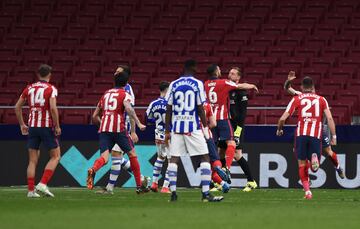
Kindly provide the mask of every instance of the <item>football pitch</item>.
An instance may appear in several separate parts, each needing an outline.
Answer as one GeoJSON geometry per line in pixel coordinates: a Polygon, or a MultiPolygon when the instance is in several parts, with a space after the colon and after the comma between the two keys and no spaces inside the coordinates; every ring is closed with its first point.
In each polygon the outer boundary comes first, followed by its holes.
{"type": "Polygon", "coordinates": [[[0,229],[17,228],[35,228],[40,229],[45,228],[58,229],[81,228],[168,228],[217,228],[221,229],[228,228],[312,228],[360,228],[360,190],[330,190],[318,189],[313,190],[313,200],[302,200],[303,192],[299,189],[259,189],[249,193],[244,193],[237,189],[232,189],[230,193],[225,194],[225,200],[220,203],[201,203],[200,198],[200,189],[178,189],[179,200],[175,203],[169,203],[169,194],[151,193],[143,195],[137,195],[134,189],[116,189],[114,195],[100,195],[86,189],[64,188],[51,188],[56,198],[27,199],[25,188],[0,188],[0,229]]]}

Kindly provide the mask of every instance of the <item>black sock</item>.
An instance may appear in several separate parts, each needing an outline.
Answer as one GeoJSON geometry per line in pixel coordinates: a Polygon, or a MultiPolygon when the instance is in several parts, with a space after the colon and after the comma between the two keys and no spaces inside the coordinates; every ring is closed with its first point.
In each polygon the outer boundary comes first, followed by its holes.
{"type": "Polygon", "coordinates": [[[226,159],[224,158],[219,160],[221,161],[222,164],[222,167],[226,167],[226,159]]]}
{"type": "Polygon", "coordinates": [[[254,181],[253,177],[252,176],[251,172],[249,168],[248,163],[243,156],[242,158],[241,156],[241,159],[237,161],[240,166],[244,172],[244,173],[246,176],[248,181],[254,181]]]}

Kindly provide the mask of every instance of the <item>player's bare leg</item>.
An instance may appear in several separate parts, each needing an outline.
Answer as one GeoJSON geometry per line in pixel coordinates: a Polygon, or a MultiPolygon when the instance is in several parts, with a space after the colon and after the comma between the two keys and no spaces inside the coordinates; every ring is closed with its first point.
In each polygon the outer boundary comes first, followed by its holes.
{"type": "Polygon", "coordinates": [[[336,152],[333,151],[331,146],[327,146],[329,147],[323,148],[323,153],[327,156],[328,156],[331,161],[333,164],[338,174],[341,179],[344,179],[345,177],[344,171],[340,166],[339,160],[338,160],[336,152]]]}
{"type": "Polygon", "coordinates": [[[309,173],[308,169],[307,162],[306,160],[298,160],[299,174],[300,179],[302,183],[305,194],[304,198],[307,199],[312,199],[312,194],[310,190],[309,177],[309,173]]]}
{"type": "Polygon", "coordinates": [[[50,180],[60,160],[61,154],[59,145],[58,147],[50,150],[50,159],[47,164],[44,171],[43,175],[40,182],[39,183],[36,187],[36,191],[37,190],[41,192],[47,196],[54,197],[54,196],[49,190],[47,184],[50,180]]]}
{"type": "Polygon", "coordinates": [[[251,171],[246,160],[243,156],[242,151],[242,149],[237,149],[235,155],[235,159],[238,163],[244,172],[247,178],[247,183],[244,189],[242,190],[245,192],[249,192],[254,189],[257,188],[257,184],[255,180],[252,176],[251,171]]]}
{"type": "Polygon", "coordinates": [[[94,180],[96,172],[108,162],[110,153],[109,154],[109,150],[105,150],[98,159],[94,162],[93,166],[89,169],[88,168],[87,184],[87,188],[91,190],[94,186],[94,180]]]}
{"type": "Polygon", "coordinates": [[[35,174],[39,156],[40,155],[40,151],[35,149],[29,149],[29,161],[27,169],[27,178],[28,188],[28,192],[27,196],[30,198],[37,198],[41,196],[35,192],[35,174]]]}

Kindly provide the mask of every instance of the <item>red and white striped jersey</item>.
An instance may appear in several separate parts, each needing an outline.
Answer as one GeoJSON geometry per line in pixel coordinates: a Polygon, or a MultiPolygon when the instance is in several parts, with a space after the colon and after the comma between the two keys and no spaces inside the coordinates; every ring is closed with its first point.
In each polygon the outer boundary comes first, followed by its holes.
{"type": "Polygon", "coordinates": [[[208,100],[210,103],[212,107],[217,120],[225,120],[229,119],[229,92],[233,90],[237,89],[237,84],[231,81],[223,79],[212,79],[205,82],[205,89],[208,100]]]}
{"type": "Polygon", "coordinates": [[[131,96],[122,88],[112,88],[114,89],[107,90],[99,101],[98,106],[101,108],[102,112],[101,124],[100,125],[99,132],[122,132],[126,130],[125,126],[124,113],[125,111],[124,102],[127,101],[131,102],[132,100],[131,96]]]}
{"type": "Polygon", "coordinates": [[[313,93],[305,93],[293,97],[293,98],[287,106],[286,111],[291,115],[297,108],[298,112],[298,117],[297,132],[296,136],[300,136],[304,135],[314,137],[320,139],[322,134],[322,123],[324,110],[329,108],[327,100],[323,97],[313,93]]]}
{"type": "Polygon", "coordinates": [[[26,100],[29,106],[29,116],[28,123],[29,127],[53,127],[53,121],[50,112],[50,98],[56,98],[58,95],[58,91],[54,86],[49,83],[45,81],[39,81],[29,85],[22,91],[21,98],[26,100]]]}
{"type": "MultiPolygon", "coordinates": [[[[209,123],[210,118],[214,115],[212,108],[210,104],[206,102],[206,104],[205,102],[203,106],[205,113],[206,119],[209,125],[209,123]]],[[[209,133],[209,135],[212,139],[212,136],[213,138],[212,133],[210,129],[208,129],[209,133]]],[[[200,124],[201,122],[201,127],[203,128],[201,121],[200,124]]]]}

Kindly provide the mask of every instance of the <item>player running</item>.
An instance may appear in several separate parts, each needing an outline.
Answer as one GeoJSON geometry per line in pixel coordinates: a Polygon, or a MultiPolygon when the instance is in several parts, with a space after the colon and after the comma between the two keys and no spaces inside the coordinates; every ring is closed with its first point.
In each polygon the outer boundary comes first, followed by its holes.
{"type": "Polygon", "coordinates": [[[140,122],[131,104],[131,97],[124,89],[128,81],[129,75],[125,72],[121,72],[114,75],[115,86],[114,88],[106,91],[100,100],[93,115],[94,123],[100,124],[99,130],[100,148],[101,156],[94,163],[93,167],[88,170],[87,185],[88,189],[93,189],[95,173],[104,165],[106,164],[109,158],[110,151],[116,142],[123,152],[128,154],[130,161],[130,165],[134,175],[137,187],[136,190],[137,194],[145,192],[145,187],[142,186],[141,179],[140,166],[134,148],[133,143],[125,127],[124,116],[124,112],[126,111],[130,117],[134,119],[140,130],[145,130],[146,127],[140,122]],[[101,113],[102,117],[100,118],[101,113]]]}
{"type": "Polygon", "coordinates": [[[22,134],[28,136],[28,141],[27,145],[29,154],[29,162],[27,170],[27,174],[28,192],[27,197],[32,198],[37,198],[41,196],[35,191],[39,191],[47,196],[54,197],[54,194],[50,192],[47,184],[51,178],[60,160],[60,148],[58,138],[61,134],[61,129],[59,123],[59,117],[56,103],[56,99],[58,95],[58,91],[54,86],[49,83],[51,76],[52,69],[49,65],[43,64],[39,67],[37,75],[40,81],[29,85],[25,88],[15,106],[16,115],[19,122],[22,134]],[[35,181],[35,173],[40,153],[39,147],[42,142],[49,151],[50,153],[50,159],[45,168],[42,178],[36,187],[34,187],[35,181]],[[28,125],[25,125],[22,114],[22,107],[26,102],[28,103],[30,112],[29,113],[28,125]]]}
{"type": "Polygon", "coordinates": [[[222,196],[214,197],[209,192],[209,186],[211,179],[211,168],[207,145],[205,139],[210,139],[206,130],[208,127],[203,106],[206,98],[202,82],[194,77],[197,66],[196,61],[192,60],[186,60],[184,67],[184,75],[170,84],[166,97],[167,105],[165,129],[165,142],[168,146],[170,138],[170,131],[171,133],[170,153],[171,157],[168,167],[168,171],[170,183],[171,197],[170,201],[177,201],[176,187],[178,164],[181,155],[189,154],[191,158],[195,158],[202,162],[200,164],[201,175],[202,197],[202,202],[218,202],[224,199],[222,196]],[[201,131],[199,116],[205,130],[201,131]]]}
{"type": "MultiPolygon", "coordinates": [[[[146,111],[147,123],[155,123],[155,142],[157,150],[157,155],[158,155],[153,168],[153,177],[152,184],[150,189],[154,192],[158,192],[158,183],[159,177],[161,173],[163,165],[166,159],[170,160],[170,153],[168,148],[165,144],[165,122],[166,108],[167,104],[165,98],[167,92],[169,87],[169,82],[164,81],[159,83],[160,97],[150,103],[146,111]]],[[[170,193],[169,186],[168,170],[166,170],[165,177],[161,191],[161,193],[170,193]]]]}
{"type": "Polygon", "coordinates": [[[335,125],[327,102],[325,98],[316,94],[312,78],[308,77],[304,77],[301,87],[302,91],[302,94],[294,96],[288,105],[285,111],[279,120],[276,134],[279,136],[283,136],[283,127],[286,120],[296,110],[298,110],[298,122],[296,131],[295,146],[295,151],[297,155],[299,170],[299,176],[305,191],[305,199],[312,199],[312,194],[310,190],[309,179],[309,175],[307,165],[307,161],[311,161],[311,168],[313,172],[316,172],[320,166],[319,160],[321,156],[321,144],[322,126],[323,115],[326,116],[332,137],[331,138],[331,144],[336,146],[336,140],[335,125]]]}
{"type": "Polygon", "coordinates": [[[234,157],[236,148],[236,144],[234,140],[233,132],[234,132],[229,120],[229,92],[233,90],[237,90],[242,89],[246,90],[253,89],[258,92],[256,85],[244,83],[238,84],[233,82],[226,79],[220,79],[221,73],[219,66],[214,64],[208,67],[207,72],[211,78],[205,82],[205,88],[207,97],[213,109],[216,116],[217,125],[212,131],[214,138],[216,144],[219,141],[225,141],[227,146],[226,153],[226,168],[229,175],[230,175],[229,171],[234,157]]]}
{"type": "MultiPolygon", "coordinates": [[[[340,178],[343,179],[345,178],[344,170],[340,167],[340,165],[339,161],[337,157],[337,153],[333,151],[330,142],[330,133],[329,128],[326,122],[325,118],[323,124],[322,130],[323,128],[322,137],[322,150],[323,154],[327,155],[333,164],[335,169],[337,172],[340,178]]],[[[291,82],[296,78],[295,73],[294,71],[290,71],[287,79],[284,85],[285,90],[290,94],[293,95],[299,95],[303,93],[299,91],[297,91],[291,86],[291,82]]]]}

